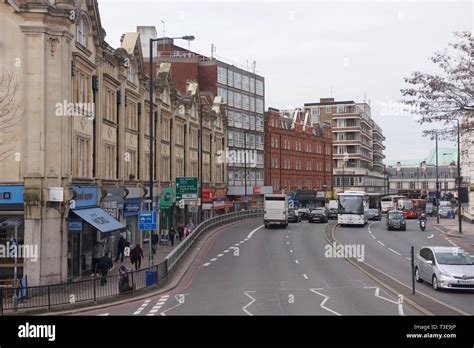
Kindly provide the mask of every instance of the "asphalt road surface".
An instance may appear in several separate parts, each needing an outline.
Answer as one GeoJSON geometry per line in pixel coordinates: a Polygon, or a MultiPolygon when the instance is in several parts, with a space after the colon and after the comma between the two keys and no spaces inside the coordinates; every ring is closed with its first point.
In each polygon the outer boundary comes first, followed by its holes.
{"type": "MultiPolygon", "coordinates": [[[[356,269],[344,259],[328,252],[328,243],[321,233],[327,224],[310,224],[306,221],[289,225],[286,229],[280,228],[264,229],[261,218],[242,220],[239,224],[227,227],[219,233],[208,247],[203,247],[199,256],[195,259],[196,263],[184,277],[176,289],[168,293],[98,310],[82,312],[81,315],[145,315],[149,316],[168,315],[394,315],[420,315],[417,311],[403,303],[399,303],[398,298],[388,293],[375,282],[356,269]]],[[[361,238],[367,243],[374,243],[366,228],[344,232],[344,238],[361,238]]],[[[399,275],[403,277],[408,260],[400,256],[399,275]]],[[[386,263],[386,250],[377,251],[376,257],[381,256],[386,263]]]]}

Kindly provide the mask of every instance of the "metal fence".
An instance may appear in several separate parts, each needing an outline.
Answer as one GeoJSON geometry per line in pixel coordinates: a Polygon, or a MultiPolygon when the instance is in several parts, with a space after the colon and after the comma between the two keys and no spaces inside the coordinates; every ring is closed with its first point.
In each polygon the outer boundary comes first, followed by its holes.
{"type": "MultiPolygon", "coordinates": [[[[119,289],[120,273],[105,277],[105,284],[100,277],[73,282],[41,286],[35,286],[23,288],[0,288],[0,315],[18,310],[47,308],[50,312],[52,307],[70,305],[76,303],[95,302],[100,299],[124,294],[119,289]],[[17,294],[16,300],[14,294],[17,294]]],[[[259,209],[231,213],[214,217],[204,221],[196,227],[194,231],[183,240],[165,259],[162,263],[151,267],[128,273],[130,283],[134,285],[128,293],[132,293],[153,286],[160,285],[175,268],[178,263],[199,237],[205,232],[215,228],[232,222],[263,215],[263,210],[259,209]],[[150,271],[156,271],[156,283],[146,279],[151,276],[150,271]]]]}

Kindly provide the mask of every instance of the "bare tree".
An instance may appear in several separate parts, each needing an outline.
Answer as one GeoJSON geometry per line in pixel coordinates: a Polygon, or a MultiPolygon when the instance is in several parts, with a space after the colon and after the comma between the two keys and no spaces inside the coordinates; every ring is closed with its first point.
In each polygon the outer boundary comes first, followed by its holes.
{"type": "MultiPolygon", "coordinates": [[[[404,98],[401,102],[410,107],[415,108],[420,116],[418,122],[422,124],[428,123],[439,122],[446,124],[455,119],[460,119],[468,114],[472,114],[474,103],[474,66],[472,60],[474,48],[471,32],[455,32],[456,41],[449,44],[449,47],[441,52],[437,52],[429,59],[440,68],[440,74],[432,74],[420,72],[414,72],[412,76],[404,79],[410,86],[400,90],[404,98]]],[[[463,129],[469,129],[469,123],[465,117],[467,124],[463,124],[463,129]]]]}
{"type": "Polygon", "coordinates": [[[13,70],[7,71],[4,70],[0,75],[0,151],[0,160],[4,160],[10,153],[13,147],[12,143],[13,137],[12,132],[14,128],[22,123],[23,119],[21,110],[21,106],[17,99],[19,91],[19,85],[14,76],[13,70]]]}

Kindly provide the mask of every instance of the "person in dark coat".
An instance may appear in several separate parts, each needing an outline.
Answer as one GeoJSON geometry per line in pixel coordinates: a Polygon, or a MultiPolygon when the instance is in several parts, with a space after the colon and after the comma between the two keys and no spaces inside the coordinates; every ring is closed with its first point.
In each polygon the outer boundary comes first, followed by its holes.
{"type": "Polygon", "coordinates": [[[178,236],[180,243],[184,238],[184,227],[181,223],[178,228],[178,236]]]}
{"type": "Polygon", "coordinates": [[[176,233],[175,229],[173,228],[175,227],[171,227],[169,232],[170,242],[171,240],[171,245],[174,246],[174,241],[176,233]]]}
{"type": "Polygon", "coordinates": [[[151,237],[151,247],[153,255],[157,254],[156,253],[159,242],[159,236],[157,232],[158,231],[153,231],[153,233],[151,237]]]}
{"type": "Polygon", "coordinates": [[[122,234],[118,242],[118,248],[117,255],[115,261],[116,263],[119,259],[120,256],[121,258],[121,263],[123,263],[124,257],[124,252],[126,245],[126,241],[122,234]]]}
{"type": "Polygon", "coordinates": [[[136,244],[135,248],[133,248],[131,252],[130,259],[136,270],[140,269],[141,265],[141,259],[145,256],[143,255],[143,251],[141,248],[140,244],[136,244]]]}
{"type": "Polygon", "coordinates": [[[100,271],[101,277],[101,286],[103,286],[106,284],[107,280],[106,278],[109,271],[109,270],[113,269],[113,265],[110,253],[109,251],[108,253],[100,259],[97,266],[99,271],[100,271]]]}

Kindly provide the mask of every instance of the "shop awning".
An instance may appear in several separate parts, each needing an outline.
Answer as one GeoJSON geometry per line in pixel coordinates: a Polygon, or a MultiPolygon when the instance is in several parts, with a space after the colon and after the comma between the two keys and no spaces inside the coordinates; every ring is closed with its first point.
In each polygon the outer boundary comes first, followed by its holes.
{"type": "Polygon", "coordinates": [[[75,210],[73,212],[80,217],[85,221],[103,233],[108,233],[116,231],[126,230],[126,226],[122,224],[103,210],[100,208],[91,208],[87,209],[83,209],[75,210]]]}

